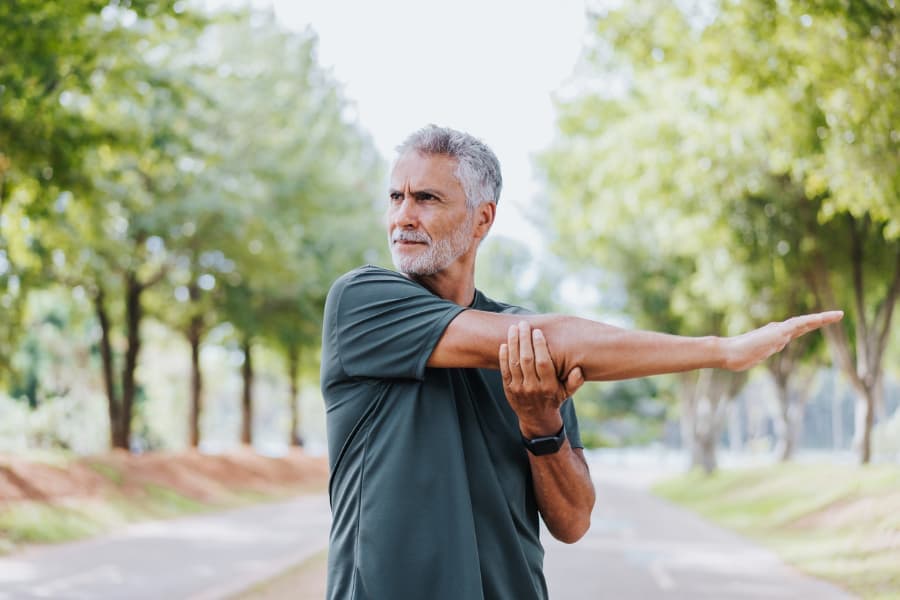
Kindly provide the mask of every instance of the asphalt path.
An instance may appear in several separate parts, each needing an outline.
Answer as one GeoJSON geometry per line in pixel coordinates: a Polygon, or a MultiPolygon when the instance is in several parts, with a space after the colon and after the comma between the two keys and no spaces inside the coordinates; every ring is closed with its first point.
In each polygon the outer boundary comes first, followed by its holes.
{"type": "MultiPolygon", "coordinates": [[[[325,549],[329,518],[327,497],[318,495],[215,514],[141,524],[116,534],[88,541],[32,548],[18,554],[0,558],[0,600],[48,598],[74,599],[172,599],[211,600],[230,597],[256,582],[267,580],[325,549]]],[[[645,489],[656,473],[629,465],[591,464],[598,496],[590,532],[574,546],[557,543],[544,531],[546,550],[545,569],[552,600],[596,599],[788,599],[845,600],[853,597],[834,587],[805,576],[782,564],[773,553],[652,496],[645,489]]]]}
{"type": "Polygon", "coordinates": [[[310,495],[284,502],[263,504],[241,509],[206,515],[133,525],[116,534],[86,541],[31,548],[17,554],[0,558],[0,600],[40,599],[95,600],[152,600],[171,599],[210,600],[228,597],[252,583],[270,578],[317,553],[327,546],[330,515],[327,495],[310,495]]]}
{"type": "Polygon", "coordinates": [[[552,600],[616,599],[715,600],[777,600],[788,599],[847,600],[855,597],[831,585],[811,578],[785,565],[774,554],[747,540],[713,525],[692,513],[672,505],[650,494],[646,489],[659,473],[629,465],[613,467],[594,463],[591,470],[598,493],[591,528],[584,538],[572,546],[557,542],[545,532],[542,536],[545,546],[545,572],[552,600]]]}

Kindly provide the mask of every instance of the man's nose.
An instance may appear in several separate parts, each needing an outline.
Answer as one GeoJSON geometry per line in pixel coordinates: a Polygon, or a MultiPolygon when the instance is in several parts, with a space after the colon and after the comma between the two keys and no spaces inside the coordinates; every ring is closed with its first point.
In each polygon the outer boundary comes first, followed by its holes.
{"type": "Polygon", "coordinates": [[[401,200],[392,206],[391,216],[394,223],[397,227],[408,228],[415,228],[418,224],[418,208],[414,198],[410,194],[405,194],[401,200]]]}

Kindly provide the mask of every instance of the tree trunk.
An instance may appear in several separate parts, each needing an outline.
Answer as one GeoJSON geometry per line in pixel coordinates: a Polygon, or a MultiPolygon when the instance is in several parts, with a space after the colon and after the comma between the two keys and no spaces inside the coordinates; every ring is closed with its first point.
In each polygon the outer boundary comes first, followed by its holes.
{"type": "Polygon", "coordinates": [[[807,352],[810,342],[808,336],[794,341],[789,346],[773,356],[765,363],[774,384],[778,409],[773,420],[776,436],[775,453],[781,462],[786,462],[792,458],[797,446],[797,439],[804,409],[808,390],[815,372],[810,369],[802,385],[792,385],[802,358],[807,352]]]}
{"type": "Polygon", "coordinates": [[[200,428],[199,424],[202,407],[202,391],[203,387],[202,374],[200,366],[200,345],[203,325],[201,316],[195,315],[190,322],[187,334],[191,349],[190,401],[189,428],[189,443],[191,448],[197,448],[200,440],[200,428]]]}
{"type": "Polygon", "coordinates": [[[142,317],[141,296],[144,288],[138,281],[135,273],[129,272],[126,277],[126,324],[127,346],[122,373],[122,396],[121,427],[122,435],[118,447],[126,450],[130,448],[131,434],[131,423],[136,392],[136,381],[135,377],[138,357],[140,351],[141,341],[139,329],[142,317]]]}
{"type": "Polygon", "coordinates": [[[875,417],[875,410],[880,399],[881,379],[880,376],[874,385],[864,385],[857,388],[857,396],[855,404],[854,417],[855,425],[853,441],[853,448],[857,453],[862,464],[868,464],[871,459],[871,440],[875,417]]]}
{"type": "Polygon", "coordinates": [[[242,393],[242,415],[241,442],[246,445],[252,445],[252,427],[253,423],[252,400],[252,390],[254,375],[252,360],[252,345],[250,337],[246,336],[243,341],[242,346],[244,354],[244,361],[242,367],[243,388],[242,393]]]}
{"type": "Polygon", "coordinates": [[[110,445],[114,448],[121,448],[123,438],[121,429],[120,404],[115,383],[115,369],[110,336],[110,324],[109,317],[105,302],[105,292],[101,286],[94,297],[94,305],[97,318],[100,325],[101,335],[99,342],[104,384],[106,392],[110,427],[110,445]]]}
{"type": "MultiPolygon", "coordinates": [[[[858,395],[855,410],[854,447],[862,464],[868,463],[871,457],[871,430],[874,425],[875,407],[879,401],[879,393],[882,377],[882,363],[890,332],[894,308],[900,293],[900,244],[896,249],[893,275],[883,300],[875,304],[876,308],[870,321],[866,311],[868,304],[865,297],[863,240],[869,235],[882,235],[877,231],[873,233],[870,229],[871,219],[868,214],[859,220],[847,214],[851,238],[850,256],[853,288],[855,345],[851,343],[847,330],[840,323],[823,328],[823,332],[840,368],[850,381],[858,395]]],[[[808,276],[820,307],[837,307],[827,267],[823,256],[818,255],[808,276]]]]}
{"type": "Polygon", "coordinates": [[[684,390],[682,415],[690,422],[683,422],[682,431],[688,433],[692,469],[699,467],[706,473],[710,474],[717,469],[718,463],[716,452],[719,438],[725,422],[729,402],[739,393],[746,381],[746,373],[732,373],[727,371],[712,369],[701,369],[696,376],[696,380],[692,381],[686,377],[682,378],[684,390]]]}
{"type": "Polygon", "coordinates": [[[710,474],[717,468],[714,419],[715,401],[713,397],[714,373],[712,369],[702,369],[698,375],[698,380],[694,392],[694,425],[692,434],[693,438],[691,457],[691,469],[701,467],[705,473],[710,474]]]}
{"type": "Polygon", "coordinates": [[[794,411],[792,405],[788,377],[778,377],[775,382],[778,411],[774,423],[777,440],[775,452],[781,462],[786,462],[790,460],[794,453],[796,442],[795,437],[796,429],[794,425],[794,411]]]}
{"type": "Polygon", "coordinates": [[[290,445],[297,447],[302,447],[304,443],[300,430],[299,397],[299,369],[300,355],[298,346],[292,345],[288,351],[288,363],[290,386],[290,445]]]}

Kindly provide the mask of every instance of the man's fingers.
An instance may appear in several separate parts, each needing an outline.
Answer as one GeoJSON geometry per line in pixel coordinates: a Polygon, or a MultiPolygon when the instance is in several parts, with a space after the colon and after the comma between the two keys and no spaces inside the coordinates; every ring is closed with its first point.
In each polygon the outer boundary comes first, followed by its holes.
{"type": "Polygon", "coordinates": [[[523,381],[526,386],[533,386],[538,384],[538,377],[535,368],[535,358],[532,340],[532,334],[530,325],[525,321],[520,321],[518,329],[519,360],[523,381]]]}
{"type": "Polygon", "coordinates": [[[575,367],[568,373],[565,384],[567,396],[572,396],[585,382],[583,373],[580,367],[575,367]]]}
{"type": "Polygon", "coordinates": [[[508,344],[501,344],[499,351],[499,365],[503,382],[507,386],[511,381],[511,375],[508,363],[509,355],[508,344]]]}
{"type": "Polygon", "coordinates": [[[783,322],[790,327],[791,337],[795,338],[814,330],[841,320],[843,316],[843,311],[829,311],[795,317],[783,322]]]}
{"type": "Polygon", "coordinates": [[[508,366],[510,373],[510,383],[521,383],[522,379],[522,372],[520,367],[519,336],[519,331],[517,325],[511,325],[508,330],[508,366]]]}
{"type": "Polygon", "coordinates": [[[552,381],[555,386],[558,379],[555,367],[553,363],[545,337],[540,329],[534,329],[532,332],[532,337],[534,353],[535,369],[538,378],[542,383],[552,381]]]}

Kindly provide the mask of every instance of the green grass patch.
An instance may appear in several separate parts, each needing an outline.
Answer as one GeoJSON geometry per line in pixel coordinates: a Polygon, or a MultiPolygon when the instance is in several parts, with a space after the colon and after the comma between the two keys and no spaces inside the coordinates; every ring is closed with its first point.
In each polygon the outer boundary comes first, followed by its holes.
{"type": "Polygon", "coordinates": [[[145,496],[143,506],[148,512],[158,517],[166,517],[197,513],[212,508],[222,507],[222,503],[203,503],[185,496],[172,489],[156,484],[146,484],[144,488],[145,496]]]}
{"type": "Polygon", "coordinates": [[[708,476],[695,472],[658,484],[653,490],[659,495],[693,510],[721,525],[739,532],[764,544],[776,551],[788,562],[812,575],[826,579],[867,599],[900,600],[900,467],[884,465],[851,466],[843,465],[803,465],[789,464],[756,469],[721,472],[708,476]]]}
{"type": "Polygon", "coordinates": [[[90,511],[80,508],[32,502],[22,502],[10,507],[0,510],[0,536],[8,541],[7,551],[12,550],[17,543],[46,543],[59,542],[94,535],[103,531],[103,526],[91,517],[90,511]]]}
{"type": "Polygon", "coordinates": [[[91,461],[87,461],[85,464],[92,470],[116,485],[122,485],[124,481],[124,475],[120,470],[110,465],[103,463],[91,461]]]}
{"type": "Polygon", "coordinates": [[[29,501],[0,505],[0,555],[15,551],[20,544],[33,543],[55,543],[80,539],[110,532],[131,523],[155,519],[171,518],[218,510],[236,508],[261,502],[280,500],[297,494],[297,490],[268,494],[246,491],[235,492],[226,497],[219,498],[214,501],[203,502],[183,495],[171,488],[154,484],[145,484],[139,493],[117,493],[101,498],[79,498],[56,502],[29,501]]]}

